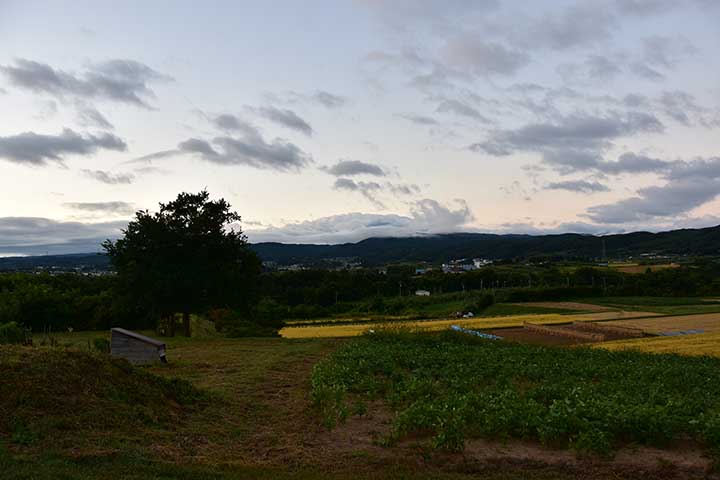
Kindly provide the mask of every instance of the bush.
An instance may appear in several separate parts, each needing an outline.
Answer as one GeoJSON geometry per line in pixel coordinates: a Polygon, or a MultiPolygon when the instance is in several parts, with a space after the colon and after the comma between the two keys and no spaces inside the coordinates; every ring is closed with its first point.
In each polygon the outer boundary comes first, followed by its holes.
{"type": "Polygon", "coordinates": [[[0,344],[20,344],[24,343],[25,339],[25,332],[23,328],[19,326],[16,322],[8,322],[10,323],[0,324],[0,344]]]}
{"type": "Polygon", "coordinates": [[[215,324],[216,330],[230,337],[266,337],[279,336],[278,330],[282,327],[282,321],[264,321],[260,320],[256,321],[251,321],[239,312],[228,309],[217,309],[210,311],[208,316],[215,324]]]}
{"type": "Polygon", "coordinates": [[[494,304],[495,300],[494,295],[490,294],[482,294],[475,302],[467,304],[464,308],[464,311],[468,312],[472,312],[475,314],[479,313],[483,311],[489,307],[494,304]]]}
{"type": "Polygon", "coordinates": [[[101,353],[110,353],[111,349],[110,343],[107,339],[103,338],[95,338],[93,341],[93,349],[101,353]]]}

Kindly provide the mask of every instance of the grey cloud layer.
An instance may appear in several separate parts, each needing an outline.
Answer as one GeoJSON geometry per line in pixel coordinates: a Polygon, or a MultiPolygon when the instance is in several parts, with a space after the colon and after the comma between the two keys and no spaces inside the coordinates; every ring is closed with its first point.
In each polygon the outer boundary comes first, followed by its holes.
{"type": "Polygon", "coordinates": [[[62,204],[66,207],[75,210],[92,213],[98,213],[114,215],[126,215],[134,213],[135,209],[133,205],[130,203],[119,201],[112,201],[108,202],[69,202],[62,204]]]}
{"type": "Polygon", "coordinates": [[[589,208],[587,216],[594,221],[606,223],[623,223],[683,215],[696,208],[716,198],[720,193],[720,156],[711,158],[702,158],[686,161],[665,162],[662,170],[654,170],[662,175],[666,181],[666,185],[643,188],[638,191],[638,196],[618,201],[612,204],[601,205],[589,208]]]}
{"type": "Polygon", "coordinates": [[[82,172],[85,176],[109,185],[126,184],[131,184],[135,178],[133,174],[123,173],[114,174],[110,172],[102,170],[93,170],[83,169],[82,172]]]}
{"type": "Polygon", "coordinates": [[[281,227],[272,227],[260,230],[245,230],[252,242],[273,241],[303,243],[332,243],[353,242],[376,236],[383,237],[414,236],[461,231],[474,218],[466,202],[458,201],[456,207],[448,206],[431,199],[424,199],[412,204],[410,215],[350,213],[291,224],[281,227]]]}
{"type": "Polygon", "coordinates": [[[21,58],[16,60],[13,65],[0,65],[0,72],[4,74],[14,86],[37,93],[42,93],[60,97],[71,97],[108,100],[131,104],[145,108],[151,108],[148,101],[155,98],[155,93],[150,87],[151,83],[172,80],[168,76],[160,74],[146,65],[132,60],[117,59],[90,65],[81,76],[54,68],[50,65],[21,58]]]}
{"type": "Polygon", "coordinates": [[[233,115],[225,114],[208,119],[217,127],[236,136],[223,135],[207,140],[200,138],[190,138],[179,143],[176,149],[152,153],[131,161],[136,162],[157,160],[179,155],[190,155],[208,162],[225,165],[243,165],[261,169],[268,169],[286,172],[296,172],[313,163],[312,157],[293,143],[277,138],[270,142],[266,141],[260,131],[253,125],[233,115]]]}
{"type": "Polygon", "coordinates": [[[564,190],[589,194],[599,192],[605,192],[610,190],[608,187],[596,181],[576,180],[568,180],[570,181],[553,182],[545,186],[546,189],[555,190],[564,190]]]}
{"type": "Polygon", "coordinates": [[[91,134],[80,134],[70,129],[64,129],[60,135],[47,135],[27,132],[12,136],[0,137],[0,158],[16,163],[40,166],[46,165],[50,162],[61,162],[67,155],[79,155],[84,156],[91,155],[102,149],[106,150],[123,151],[127,149],[126,143],[117,136],[107,133],[95,135],[91,134]]]}
{"type": "Polygon", "coordinates": [[[383,177],[387,175],[383,168],[377,165],[356,160],[339,160],[336,164],[329,167],[321,167],[322,170],[332,175],[337,176],[371,175],[374,176],[383,177]]]}
{"type": "Polygon", "coordinates": [[[293,111],[286,109],[281,109],[270,106],[268,107],[263,107],[253,110],[260,115],[277,124],[290,129],[298,131],[308,136],[313,136],[313,129],[308,122],[301,118],[293,111]]]}
{"type": "Polygon", "coordinates": [[[127,225],[127,221],[119,221],[96,223],[88,223],[72,221],[58,221],[44,218],[28,217],[1,217],[0,222],[0,253],[25,254],[41,254],[48,253],[55,254],[100,251],[100,243],[108,238],[116,238],[127,225]]]}

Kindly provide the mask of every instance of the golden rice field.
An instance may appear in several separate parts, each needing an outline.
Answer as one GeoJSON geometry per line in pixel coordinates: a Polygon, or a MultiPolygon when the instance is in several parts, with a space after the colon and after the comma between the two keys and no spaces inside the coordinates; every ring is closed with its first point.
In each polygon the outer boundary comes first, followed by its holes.
{"type": "Polygon", "coordinates": [[[702,330],[706,333],[720,332],[720,313],[710,313],[708,314],[699,314],[675,316],[669,316],[657,318],[645,319],[610,321],[606,324],[627,327],[638,328],[643,330],[648,333],[655,334],[663,332],[681,331],[685,330],[696,329],[702,330]]]}
{"type": "Polygon", "coordinates": [[[596,344],[594,348],[602,348],[610,350],[637,350],[645,352],[658,353],[672,353],[686,355],[700,356],[704,355],[720,357],[720,332],[678,336],[674,337],[652,337],[637,339],[615,341],[596,344]]]}
{"type": "Polygon", "coordinates": [[[489,329],[515,327],[522,326],[524,322],[547,325],[552,324],[570,323],[576,321],[603,321],[619,319],[627,319],[654,316],[659,314],[648,312],[626,311],[610,311],[585,314],[563,315],[559,314],[523,315],[518,315],[502,317],[481,317],[469,319],[449,319],[422,321],[398,321],[372,324],[368,323],[364,324],[330,325],[298,327],[285,327],[279,333],[285,338],[306,338],[347,337],[358,336],[371,329],[386,328],[390,326],[430,332],[444,330],[454,325],[475,329],[489,329]]]}

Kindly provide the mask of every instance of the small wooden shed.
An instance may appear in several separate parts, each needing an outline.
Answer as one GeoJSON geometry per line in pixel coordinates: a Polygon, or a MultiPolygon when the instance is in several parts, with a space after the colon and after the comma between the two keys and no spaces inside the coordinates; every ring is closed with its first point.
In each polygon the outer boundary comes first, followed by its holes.
{"type": "Polygon", "coordinates": [[[157,362],[166,362],[166,358],[165,354],[166,347],[165,343],[131,331],[120,328],[111,328],[111,356],[116,357],[123,358],[134,364],[147,364],[157,362]]]}

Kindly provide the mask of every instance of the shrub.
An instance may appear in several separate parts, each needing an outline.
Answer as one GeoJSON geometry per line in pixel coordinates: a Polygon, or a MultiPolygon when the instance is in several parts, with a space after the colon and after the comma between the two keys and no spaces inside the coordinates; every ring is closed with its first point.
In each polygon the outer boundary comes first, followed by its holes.
{"type": "Polygon", "coordinates": [[[217,331],[221,332],[230,337],[258,337],[279,336],[278,331],[283,325],[282,320],[264,321],[261,320],[255,321],[250,320],[239,312],[228,309],[215,309],[210,312],[208,316],[215,324],[217,331]]]}
{"type": "Polygon", "coordinates": [[[24,343],[25,339],[25,332],[23,328],[19,326],[16,322],[11,322],[4,324],[0,324],[0,344],[20,344],[24,343]]]}
{"type": "Polygon", "coordinates": [[[93,348],[97,351],[103,353],[110,353],[111,348],[110,347],[110,343],[107,339],[103,338],[95,338],[93,341],[93,348]]]}

